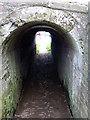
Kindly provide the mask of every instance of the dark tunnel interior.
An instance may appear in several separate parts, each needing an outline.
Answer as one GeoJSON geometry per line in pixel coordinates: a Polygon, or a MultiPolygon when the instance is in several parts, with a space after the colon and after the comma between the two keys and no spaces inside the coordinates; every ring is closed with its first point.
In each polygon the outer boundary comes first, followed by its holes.
{"type": "Polygon", "coordinates": [[[69,41],[68,40],[67,36],[64,35],[66,34],[61,31],[59,32],[52,28],[48,26],[41,25],[41,26],[39,25],[35,26],[26,30],[25,30],[24,34],[22,34],[18,40],[18,42],[16,42],[14,46],[16,47],[14,48],[15,50],[16,55],[20,62],[20,64],[19,64],[21,69],[20,70],[23,77],[26,78],[28,75],[29,70],[30,72],[30,66],[32,62],[33,61],[36,54],[36,50],[35,37],[36,32],[41,31],[45,31],[50,33],[51,35],[52,40],[51,45],[51,52],[55,63],[57,63],[58,57],[61,53],[61,57],[64,52],[65,55],[64,50],[65,49],[66,49],[66,53],[67,55],[70,51],[70,48],[72,52],[74,48],[73,45],[73,43],[69,41]]]}
{"type": "MultiPolygon", "coordinates": [[[[59,26],[56,25],[51,23],[45,22],[37,22],[33,23],[28,23],[22,26],[13,32],[9,39],[8,44],[7,53],[9,57],[13,68],[11,69],[15,70],[15,68],[18,76],[18,70],[22,78],[23,84],[27,83],[29,86],[28,79],[30,76],[30,72],[33,72],[32,63],[33,65],[36,57],[38,58],[36,59],[40,61],[40,67],[41,65],[45,66],[43,61],[48,58],[43,55],[44,56],[44,59],[42,58],[42,56],[37,57],[36,50],[35,38],[35,34],[39,31],[45,31],[50,33],[51,35],[52,40],[51,45],[51,54],[47,57],[52,61],[53,61],[51,65],[52,66],[51,68],[52,70],[54,66],[54,71],[56,72],[52,74],[57,74],[58,78],[54,78],[57,79],[60,81],[59,86],[62,82],[63,86],[64,84],[67,90],[68,88],[67,84],[68,82],[69,81],[64,81],[64,77],[68,79],[69,77],[70,79],[72,72],[72,68],[71,70],[72,65],[71,62],[73,62],[73,55],[74,57],[76,47],[75,44],[70,35],[59,26]],[[14,66],[13,64],[13,61],[15,61],[14,66]],[[53,57],[50,57],[51,56],[53,57]],[[11,59],[12,58],[14,59],[11,59]]],[[[66,110],[65,114],[68,113],[67,118],[68,117],[70,117],[70,112],[69,114],[66,110]]],[[[65,94],[64,93],[64,92],[62,88],[61,93],[65,94]]],[[[36,69],[38,68],[34,65],[34,69],[36,69]]],[[[41,68],[40,73],[43,69],[45,68],[41,68]]],[[[65,97],[61,100],[64,101],[65,97]]],[[[54,86],[55,83],[54,82],[52,86],[54,86]]],[[[64,107],[64,111],[66,109],[68,109],[64,107]]],[[[37,73],[34,73],[34,77],[36,74],[37,73]]],[[[25,98],[22,97],[24,101],[25,98]]],[[[63,106],[68,105],[68,103],[63,106]]],[[[56,91],[55,89],[54,87],[54,91],[56,91]]],[[[22,101],[22,105],[24,104],[22,101]]],[[[58,111],[59,111],[58,109],[60,108],[57,108],[58,111]]],[[[47,60],[45,61],[49,62],[47,60]]],[[[30,90],[30,89],[28,90],[29,92],[30,90]]],[[[41,91],[43,91],[42,88],[41,91]]],[[[29,93],[27,91],[25,92],[29,93]]],[[[61,104],[63,104],[62,101],[61,104]]],[[[49,66],[48,69],[49,71],[49,66]]],[[[56,113],[59,114],[58,112],[56,113]]],[[[65,117],[64,115],[62,116],[65,117]]],[[[53,117],[55,117],[54,115],[53,117]]],[[[23,91],[23,88],[22,89],[23,91]]],[[[61,113],[63,114],[62,112],[61,113]]]]}

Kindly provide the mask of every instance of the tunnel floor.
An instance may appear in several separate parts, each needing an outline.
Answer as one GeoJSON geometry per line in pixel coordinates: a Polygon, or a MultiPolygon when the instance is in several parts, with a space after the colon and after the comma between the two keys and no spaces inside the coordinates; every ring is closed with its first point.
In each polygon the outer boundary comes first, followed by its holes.
{"type": "Polygon", "coordinates": [[[71,116],[70,112],[66,98],[65,91],[61,85],[56,70],[55,65],[54,65],[51,53],[47,53],[45,54],[40,54],[36,55],[35,59],[31,67],[31,71],[29,74],[28,80],[27,81],[24,85],[21,96],[18,106],[16,110],[15,117],[24,118],[71,118],[71,116]]]}

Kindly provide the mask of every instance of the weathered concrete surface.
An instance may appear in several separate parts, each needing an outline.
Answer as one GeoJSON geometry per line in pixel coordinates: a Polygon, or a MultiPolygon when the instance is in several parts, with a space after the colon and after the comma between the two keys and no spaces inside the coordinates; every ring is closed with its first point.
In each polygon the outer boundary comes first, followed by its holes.
{"type": "MultiPolygon", "coordinates": [[[[75,52],[72,48],[72,46],[67,48],[66,48],[63,43],[63,47],[60,49],[56,42],[56,44],[54,45],[58,46],[58,50],[54,49],[56,51],[60,51],[62,52],[57,52],[58,68],[58,73],[60,70],[59,66],[63,67],[62,68],[62,76],[60,76],[64,82],[69,94],[71,108],[73,113],[74,117],[82,117],[88,118],[87,109],[88,98],[87,93],[88,88],[87,79],[87,71],[88,67],[87,63],[88,57],[88,52],[87,31],[87,24],[88,22],[87,17],[88,19],[87,12],[87,4],[67,3],[69,4],[63,3],[51,2],[45,1],[41,4],[38,0],[35,4],[33,1],[31,5],[31,3],[21,3],[17,4],[15,3],[0,3],[0,34],[1,38],[0,41],[1,47],[0,45],[0,50],[2,63],[0,66],[0,72],[2,88],[3,102],[3,116],[6,117],[11,117],[13,116],[13,112],[16,107],[17,102],[19,97],[19,96],[18,94],[17,96],[18,90],[20,94],[20,91],[22,79],[19,65],[20,61],[16,55],[15,52],[15,47],[18,52],[17,52],[19,55],[19,50],[16,46],[14,47],[14,44],[18,43],[18,41],[20,37],[30,26],[28,24],[23,26],[23,24],[31,22],[42,21],[42,22],[47,21],[56,24],[53,26],[51,23],[52,28],[57,30],[58,31],[64,31],[60,28],[60,26],[67,31],[64,33],[60,36],[64,36],[66,41],[69,41],[69,38],[74,42],[75,52]],[[12,32],[14,29],[19,28],[15,31],[17,32],[12,32]],[[11,33],[14,33],[10,36],[12,37],[7,36],[11,33]],[[62,62],[60,58],[58,57],[61,56],[62,60],[62,62]],[[63,62],[66,64],[59,64],[63,62]],[[69,75],[68,72],[68,66],[69,68],[69,75]],[[71,37],[68,37],[69,33],[71,37]],[[66,54],[64,54],[63,50],[64,50],[66,54]],[[22,25],[20,28],[17,27],[22,25]],[[55,25],[58,25],[58,29],[57,27],[55,25]],[[9,51],[6,50],[9,49],[9,51]]],[[[2,97],[0,97],[1,102],[2,104],[2,97]]],[[[49,26],[48,22],[46,25],[49,26]]],[[[66,43],[69,45],[70,42],[66,43]]]]}
{"type": "MultiPolygon", "coordinates": [[[[89,118],[90,120],[90,54],[88,54],[88,100],[89,98],[88,103],[89,101],[88,106],[88,110],[89,118]]],[[[90,44],[90,2],[89,0],[88,9],[88,53],[90,53],[90,46],[89,48],[90,44]]]]}

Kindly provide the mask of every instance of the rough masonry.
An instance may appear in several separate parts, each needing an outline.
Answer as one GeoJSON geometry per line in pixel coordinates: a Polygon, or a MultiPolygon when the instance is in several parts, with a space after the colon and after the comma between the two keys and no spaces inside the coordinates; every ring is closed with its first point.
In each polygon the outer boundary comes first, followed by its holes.
{"type": "MultiPolygon", "coordinates": [[[[76,3],[55,2],[51,2],[47,0],[46,0],[42,2],[41,1],[35,2],[35,1],[27,3],[0,3],[0,59],[0,94],[0,117],[6,117],[8,118],[13,117],[14,112],[18,103],[22,86],[23,77],[27,74],[25,69],[27,69],[25,66],[21,72],[21,67],[24,61],[28,61],[28,56],[22,59],[19,57],[21,56],[23,51],[22,46],[19,48],[18,46],[22,43],[22,39],[23,35],[27,34],[27,32],[31,32],[29,37],[33,38],[34,34],[39,30],[55,31],[51,33],[54,39],[58,41],[52,43],[52,49],[54,58],[57,64],[57,67],[60,79],[64,85],[68,93],[69,98],[69,102],[73,117],[78,118],[88,118],[88,84],[87,80],[88,74],[88,63],[87,65],[88,57],[88,41],[87,36],[88,14],[88,9],[87,5],[76,3]],[[59,36],[61,38],[60,39],[64,41],[60,43],[59,36]],[[55,37],[54,32],[58,37],[55,37]]],[[[30,48],[26,50],[30,52],[30,56],[32,60],[35,53],[31,52],[35,50],[35,44],[32,39],[32,41],[30,44],[30,48]]],[[[26,40],[25,43],[27,42],[26,40]]],[[[29,65],[24,65],[27,66],[29,65]]]]}

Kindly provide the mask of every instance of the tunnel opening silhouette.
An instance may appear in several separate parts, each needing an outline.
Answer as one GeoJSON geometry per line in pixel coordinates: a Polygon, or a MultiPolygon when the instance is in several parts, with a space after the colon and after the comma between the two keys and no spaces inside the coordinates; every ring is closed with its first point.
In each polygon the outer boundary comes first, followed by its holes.
{"type": "Polygon", "coordinates": [[[24,24],[25,25],[19,27],[14,31],[11,34],[8,40],[7,42],[6,40],[5,46],[7,43],[7,48],[6,50],[8,58],[10,62],[12,71],[13,71],[12,74],[16,73],[17,76],[19,76],[20,80],[21,81],[17,80],[21,83],[19,88],[21,92],[21,89],[23,89],[21,84],[23,83],[23,85],[28,82],[28,80],[29,74],[32,70],[31,66],[34,60],[37,55],[36,52],[35,35],[38,31],[45,31],[50,33],[51,35],[52,40],[51,44],[51,48],[52,58],[54,62],[53,61],[52,67],[54,64],[61,84],[65,87],[66,91],[68,91],[68,80],[64,80],[65,78],[67,79],[72,77],[72,66],[73,60],[76,50],[76,45],[73,38],[69,35],[67,31],[66,31],[58,25],[55,24],[50,22],[44,21],[33,21],[35,22],[31,22],[24,24]]]}

